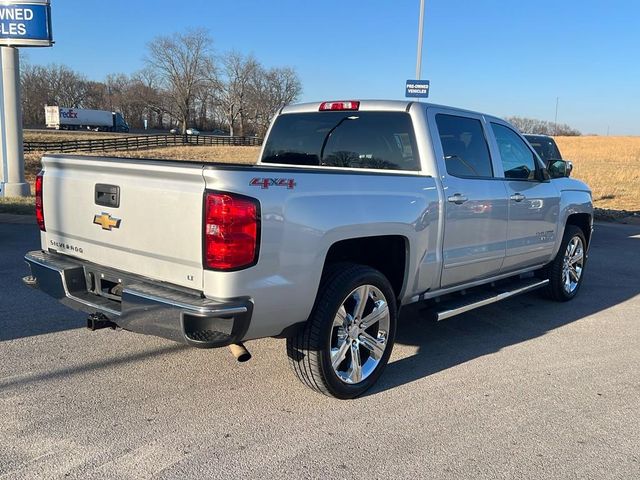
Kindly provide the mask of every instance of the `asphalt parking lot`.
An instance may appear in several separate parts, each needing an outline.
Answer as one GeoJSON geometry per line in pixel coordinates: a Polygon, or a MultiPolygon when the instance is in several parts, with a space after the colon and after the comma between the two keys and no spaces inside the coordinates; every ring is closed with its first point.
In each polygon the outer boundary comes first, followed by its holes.
{"type": "Polygon", "coordinates": [[[337,401],[304,388],[289,371],[283,341],[268,339],[247,343],[254,359],[244,365],[236,363],[226,349],[203,351],[123,331],[89,331],[84,328],[85,316],[65,309],[44,295],[21,286],[24,252],[38,247],[38,232],[34,225],[0,224],[0,478],[157,479],[214,478],[509,478],[526,479],[640,478],[640,226],[598,224],[582,291],[575,301],[559,305],[532,293],[436,324],[414,309],[403,311],[392,361],[375,389],[356,401],[337,401]]]}

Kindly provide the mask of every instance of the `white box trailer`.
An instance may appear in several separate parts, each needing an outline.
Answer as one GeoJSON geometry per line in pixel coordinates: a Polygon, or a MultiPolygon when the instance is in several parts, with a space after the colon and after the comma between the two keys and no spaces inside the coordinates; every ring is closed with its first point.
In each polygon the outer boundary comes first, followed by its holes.
{"type": "Polygon", "coordinates": [[[47,128],[78,130],[82,128],[100,131],[128,132],[129,128],[121,113],[101,110],[97,110],[73,108],[54,106],[45,106],[45,119],[47,128]]]}

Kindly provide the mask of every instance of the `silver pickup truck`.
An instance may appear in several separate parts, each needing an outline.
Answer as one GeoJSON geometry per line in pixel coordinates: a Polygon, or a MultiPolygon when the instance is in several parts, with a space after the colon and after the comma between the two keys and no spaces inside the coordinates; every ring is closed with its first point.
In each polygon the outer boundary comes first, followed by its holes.
{"type": "Polygon", "coordinates": [[[425,301],[439,320],[539,287],[555,300],[571,300],[580,289],[592,231],[592,196],[587,184],[568,178],[558,165],[553,179],[525,138],[508,123],[492,116],[459,109],[408,101],[343,101],[294,105],[283,108],[273,121],[256,166],[58,155],[46,155],[36,185],[36,205],[43,249],[25,255],[31,272],[23,281],[90,315],[89,328],[117,327],[206,348],[232,345],[242,360],[248,356],[241,342],[264,337],[286,338],[288,357],[297,376],[311,389],[340,398],[353,398],[368,389],[379,377],[391,354],[400,306],[425,301]]]}

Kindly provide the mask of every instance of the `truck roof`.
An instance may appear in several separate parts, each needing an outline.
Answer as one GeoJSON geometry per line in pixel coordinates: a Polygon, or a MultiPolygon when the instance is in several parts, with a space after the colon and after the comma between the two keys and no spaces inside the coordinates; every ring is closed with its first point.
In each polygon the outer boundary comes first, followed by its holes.
{"type": "MultiPolygon", "coordinates": [[[[497,117],[479,112],[461,108],[425,102],[419,102],[408,100],[383,100],[379,99],[347,100],[342,101],[360,101],[358,111],[376,111],[380,110],[389,111],[408,111],[411,105],[415,103],[419,103],[426,106],[457,111],[461,113],[471,113],[480,115],[484,115],[488,117],[497,119],[497,117]]],[[[323,101],[311,102],[287,105],[281,109],[280,114],[299,113],[305,113],[318,112],[323,101]]],[[[327,100],[330,101],[340,101],[342,100],[327,100]]]]}

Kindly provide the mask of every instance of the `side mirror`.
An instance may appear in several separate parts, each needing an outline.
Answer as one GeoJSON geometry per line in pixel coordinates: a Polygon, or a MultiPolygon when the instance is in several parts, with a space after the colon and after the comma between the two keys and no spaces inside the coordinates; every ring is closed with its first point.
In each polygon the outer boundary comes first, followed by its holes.
{"type": "Polygon", "coordinates": [[[570,161],[565,161],[566,165],[566,176],[569,177],[573,169],[573,163],[570,161]]]}
{"type": "Polygon", "coordinates": [[[569,177],[573,168],[573,164],[569,161],[559,160],[550,161],[547,168],[551,178],[556,178],[569,177]]]}

